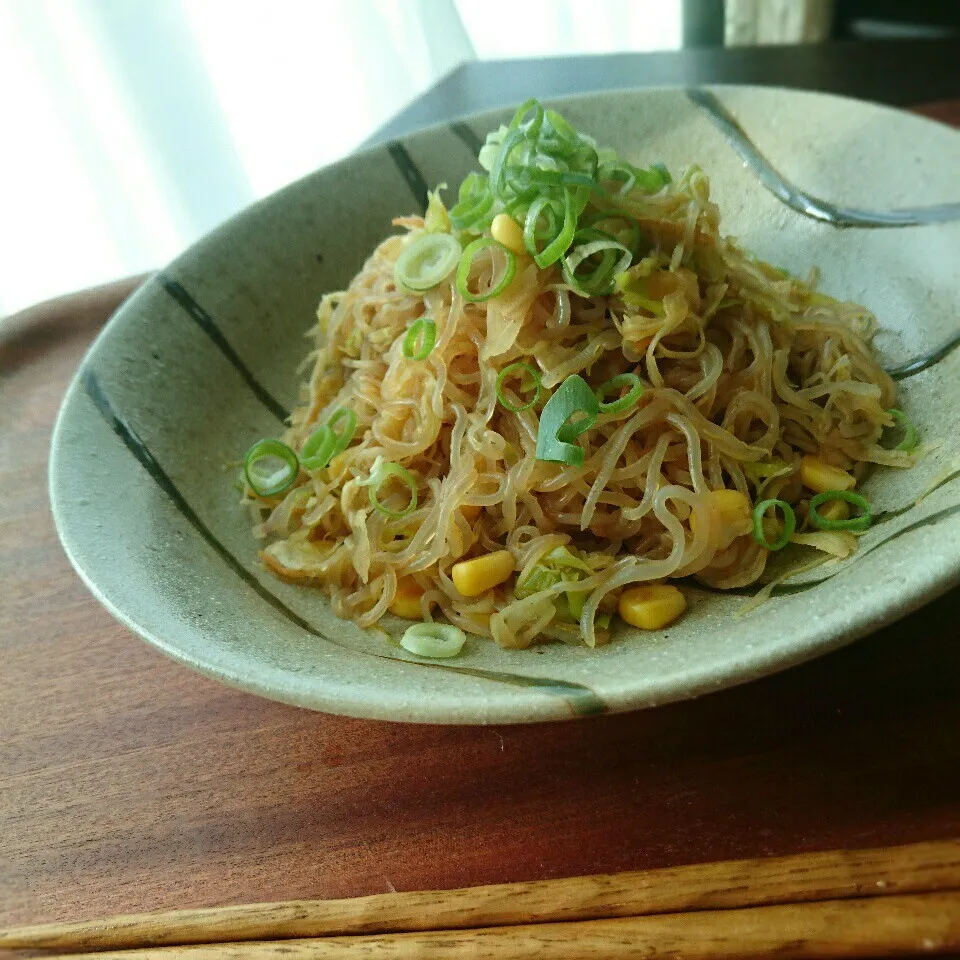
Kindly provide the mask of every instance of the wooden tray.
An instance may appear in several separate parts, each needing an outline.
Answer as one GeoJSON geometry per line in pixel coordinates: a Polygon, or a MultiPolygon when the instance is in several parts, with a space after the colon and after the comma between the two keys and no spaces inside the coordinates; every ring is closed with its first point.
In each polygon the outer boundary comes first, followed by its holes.
{"type": "MultiPolygon", "coordinates": [[[[78,919],[127,911],[465,886],[836,848],[856,848],[960,836],[960,591],[953,592],[908,619],[814,663],[738,689],[653,711],[539,727],[437,728],[348,720],[299,710],[228,689],[170,662],[114,621],[82,586],[59,547],[48,509],[46,463],[51,428],[64,388],[95,333],[136,281],[127,281],[36,308],[0,325],[0,677],[0,925],[78,919]]],[[[960,103],[938,115],[960,121],[960,103]]]]}

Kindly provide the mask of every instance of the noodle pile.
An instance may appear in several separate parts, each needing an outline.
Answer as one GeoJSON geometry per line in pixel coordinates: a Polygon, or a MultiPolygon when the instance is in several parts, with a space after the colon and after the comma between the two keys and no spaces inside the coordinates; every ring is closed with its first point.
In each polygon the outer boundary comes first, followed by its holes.
{"type": "MultiPolygon", "coordinates": [[[[909,454],[880,446],[881,430],[893,424],[894,386],[870,350],[876,321],[865,308],[817,293],[812,285],[755,259],[722,234],[705,173],[695,167],[655,192],[635,189],[588,201],[637,221],[643,241],[629,273],[612,292],[582,297],[555,265],[542,270],[529,256],[519,255],[515,277],[501,294],[483,302],[465,301],[452,274],[423,294],[403,289],[394,278],[397,258],[425,229],[422,217],[395,220],[405,232],[382,242],[345,291],[326,295],[319,306],[310,376],[283,440],[295,452],[341,407],[358,417],[354,442],[319,470],[301,470],[289,491],[271,498],[245,494],[257,513],[256,535],[270,541],[260,556],[276,574],[324,588],[336,614],[369,628],[387,614],[402,584],[413,585],[422,620],[442,618],[472,634],[491,637],[503,647],[524,648],[540,636],[602,644],[622,590],[631,585],[692,577],[721,590],[757,583],[771,553],[743,522],[730,523],[717,509],[711,491],[737,490],[752,503],[778,497],[796,510],[796,540],[841,556],[855,548],[854,534],[813,530],[806,519],[811,494],[800,482],[800,460],[807,453],[862,480],[870,464],[909,466],[909,454]],[[540,416],[550,394],[574,373],[594,387],[625,371],[640,376],[644,392],[630,410],[603,414],[577,440],[585,452],[582,466],[539,460],[536,455],[540,416]],[[514,556],[515,576],[478,597],[463,597],[450,578],[454,563],[505,549],[514,556]],[[416,479],[417,507],[398,517],[378,510],[369,496],[370,475],[382,461],[401,465],[416,479]],[[531,407],[513,413],[498,400],[497,374],[519,360],[539,370],[543,391],[531,407]],[[519,589],[559,546],[578,561],[578,605],[564,603],[571,581],[555,577],[535,592],[519,589]],[[437,339],[425,360],[410,360],[402,348],[410,324],[426,316],[434,321],[437,339]]],[[[492,286],[498,267],[496,250],[474,258],[470,283],[492,286]]],[[[401,514],[410,494],[401,483],[384,482],[379,500],[401,514]]],[[[521,406],[523,383],[510,380],[503,388],[521,406]]],[[[777,521],[768,515],[764,528],[776,533],[777,521]]]]}

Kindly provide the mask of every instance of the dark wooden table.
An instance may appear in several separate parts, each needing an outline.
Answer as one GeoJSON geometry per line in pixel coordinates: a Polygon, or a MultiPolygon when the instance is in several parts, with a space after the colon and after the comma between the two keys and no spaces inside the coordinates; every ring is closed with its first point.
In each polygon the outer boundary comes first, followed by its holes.
{"type": "MultiPolygon", "coordinates": [[[[81,585],[58,544],[48,506],[46,471],[50,430],[65,387],[89,343],[135,279],[38,307],[0,325],[0,796],[0,924],[92,917],[120,911],[469,885],[840,847],[863,847],[960,836],[960,590],[843,651],[766,680],[690,702],[633,714],[534,727],[434,728],[342,719],[281,705],[218,685],[166,659],[113,620],[81,585]]],[[[935,109],[960,125],[960,103],[935,109]]]]}

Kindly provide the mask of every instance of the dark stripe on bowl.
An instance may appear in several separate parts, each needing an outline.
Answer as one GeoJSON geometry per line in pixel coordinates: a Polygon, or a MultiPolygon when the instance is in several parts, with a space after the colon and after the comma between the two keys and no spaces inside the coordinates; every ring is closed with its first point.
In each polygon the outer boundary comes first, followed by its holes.
{"type": "Polygon", "coordinates": [[[463,122],[457,121],[449,125],[450,130],[464,143],[474,156],[478,156],[483,145],[484,141],[473,129],[463,122]]]}
{"type": "Polygon", "coordinates": [[[926,225],[960,220],[960,202],[884,211],[876,211],[838,206],[803,191],[785,179],[758,149],[744,130],[713,93],[700,88],[688,88],[685,93],[693,103],[705,111],[746,165],[756,175],[763,186],[785,204],[802,215],[837,227],[886,228],[926,225]]]}
{"type": "Polygon", "coordinates": [[[270,592],[216,537],[195,512],[132,426],[119,414],[93,370],[86,366],[80,375],[84,390],[108,425],[179,511],[228,567],[273,608],[306,632],[349,652],[388,661],[413,664],[526,688],[531,688],[564,699],[574,716],[586,716],[606,712],[607,706],[602,698],[587,686],[566,681],[411,660],[372,653],[347,646],[321,632],[287,606],[280,598],[270,592]]]}
{"type": "Polygon", "coordinates": [[[155,278],[166,291],[198,325],[237,371],[260,402],[280,421],[285,422],[289,413],[255,377],[224,336],[209,313],[200,305],[180,283],[161,271],[155,278]]]}
{"type": "Polygon", "coordinates": [[[407,150],[401,143],[394,141],[387,146],[388,152],[407,183],[417,202],[421,213],[426,213],[428,201],[428,187],[426,181],[407,150]]]}
{"type": "Polygon", "coordinates": [[[925,354],[893,367],[886,368],[886,372],[895,380],[899,381],[911,377],[932,367],[954,351],[960,344],[960,332],[954,337],[925,354]]]}

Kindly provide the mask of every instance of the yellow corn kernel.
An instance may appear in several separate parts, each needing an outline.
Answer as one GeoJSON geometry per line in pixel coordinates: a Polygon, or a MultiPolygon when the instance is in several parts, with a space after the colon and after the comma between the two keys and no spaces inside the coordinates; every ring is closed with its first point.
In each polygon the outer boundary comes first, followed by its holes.
{"type": "MultiPolygon", "coordinates": [[[[710,492],[711,505],[715,514],[719,519],[723,530],[733,538],[749,532],[752,528],[752,507],[748,498],[739,491],[734,489],[721,489],[710,492]]],[[[691,532],[696,533],[695,514],[690,515],[690,526],[691,532]]]]}
{"type": "Polygon", "coordinates": [[[845,520],[849,518],[850,512],[849,506],[846,501],[840,500],[831,500],[817,508],[817,514],[823,519],[833,522],[845,520]]]}
{"type": "Polygon", "coordinates": [[[422,614],[420,600],[425,592],[413,576],[404,576],[398,580],[395,596],[389,607],[390,612],[397,616],[413,620],[422,620],[422,614]]]}
{"type": "Polygon", "coordinates": [[[480,505],[461,504],[459,508],[460,511],[468,523],[472,524],[479,516],[483,509],[480,505]]]}
{"type": "Polygon", "coordinates": [[[856,484],[856,480],[851,474],[830,465],[816,457],[806,454],[801,461],[800,473],[802,484],[815,492],[825,492],[831,490],[845,490],[852,489],[856,484]]]}
{"type": "Polygon", "coordinates": [[[491,224],[491,234],[492,238],[518,255],[522,255],[526,252],[521,228],[513,218],[505,213],[499,213],[494,218],[491,224]]]}
{"type": "Polygon", "coordinates": [[[676,587],[665,584],[653,584],[630,588],[624,591],[619,600],[619,615],[628,624],[647,630],[661,629],[675,622],[685,611],[687,607],[686,597],[676,587]]]}
{"type": "Polygon", "coordinates": [[[721,516],[725,532],[734,536],[739,536],[750,532],[752,528],[752,505],[748,497],[739,491],[731,489],[714,490],[711,495],[715,508],[721,516]]]}
{"type": "Polygon", "coordinates": [[[508,550],[501,550],[473,559],[459,562],[453,565],[451,575],[455,586],[463,597],[476,597],[509,579],[514,570],[514,557],[508,550]]]}

